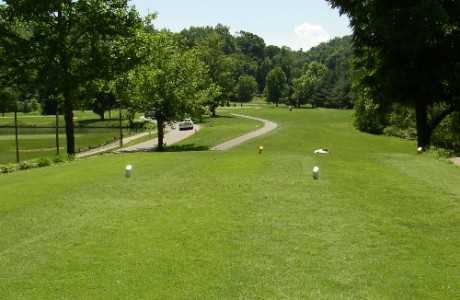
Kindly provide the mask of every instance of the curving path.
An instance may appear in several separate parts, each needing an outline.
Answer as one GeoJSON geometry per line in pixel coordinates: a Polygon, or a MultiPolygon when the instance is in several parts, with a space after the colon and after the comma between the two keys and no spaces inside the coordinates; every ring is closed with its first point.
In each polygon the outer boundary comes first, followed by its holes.
{"type": "MultiPolygon", "coordinates": [[[[114,150],[118,149],[120,145],[119,141],[114,142],[107,145],[103,146],[77,154],[76,158],[80,159],[85,158],[96,155],[105,153],[114,150]]],[[[147,132],[143,133],[128,137],[124,138],[123,137],[123,142],[126,144],[131,142],[137,139],[142,138],[149,135],[149,134],[150,133],[147,132]]]]}
{"type": "Polygon", "coordinates": [[[460,157],[454,157],[456,158],[452,158],[451,161],[455,164],[459,166],[460,166],[460,157]]]}
{"type": "MultiPolygon", "coordinates": [[[[164,139],[165,144],[169,146],[176,144],[190,137],[200,130],[200,126],[195,124],[194,130],[182,131],[168,127],[164,139]]],[[[157,148],[158,144],[158,140],[156,137],[155,139],[142,143],[129,147],[121,149],[116,152],[121,153],[144,152],[149,152],[153,151],[157,148]]]]}
{"type": "Polygon", "coordinates": [[[210,150],[215,151],[224,151],[229,150],[242,144],[248,141],[266,134],[278,128],[278,124],[274,122],[267,120],[250,116],[237,114],[231,114],[234,116],[258,121],[263,123],[265,125],[262,128],[236,138],[214,147],[210,150]]]}

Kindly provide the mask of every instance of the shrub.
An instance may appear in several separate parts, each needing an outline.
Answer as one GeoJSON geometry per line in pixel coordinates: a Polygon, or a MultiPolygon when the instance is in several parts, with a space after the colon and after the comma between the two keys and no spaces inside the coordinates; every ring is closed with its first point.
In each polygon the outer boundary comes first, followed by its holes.
{"type": "Polygon", "coordinates": [[[54,157],[53,162],[56,163],[61,163],[66,162],[66,160],[65,156],[59,155],[58,155],[54,157]]]}
{"type": "Polygon", "coordinates": [[[376,103],[369,95],[365,90],[357,99],[355,103],[355,121],[354,123],[356,128],[362,131],[374,134],[381,134],[384,132],[385,126],[387,122],[386,118],[386,114],[382,106],[376,103]]]}
{"type": "Polygon", "coordinates": [[[21,170],[26,170],[30,169],[34,167],[34,164],[30,162],[26,161],[21,162],[18,166],[18,169],[21,170]]]}
{"type": "Polygon", "coordinates": [[[439,147],[450,149],[454,151],[456,155],[460,154],[460,113],[457,112],[452,114],[445,119],[438,127],[433,133],[432,140],[433,144],[439,147]]]}
{"type": "Polygon", "coordinates": [[[7,164],[9,165],[4,165],[0,166],[0,173],[11,173],[16,171],[17,169],[17,168],[16,164],[7,164]]]}
{"type": "Polygon", "coordinates": [[[37,161],[38,167],[44,167],[49,166],[53,163],[52,162],[49,158],[41,158],[37,161]]]}

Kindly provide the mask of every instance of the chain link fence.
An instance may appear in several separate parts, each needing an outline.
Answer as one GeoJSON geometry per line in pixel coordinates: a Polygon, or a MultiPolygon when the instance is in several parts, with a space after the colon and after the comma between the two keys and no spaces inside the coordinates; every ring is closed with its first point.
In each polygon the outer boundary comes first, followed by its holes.
{"type": "MultiPolygon", "coordinates": [[[[16,163],[45,157],[50,158],[60,155],[66,155],[66,138],[64,122],[61,115],[56,123],[56,117],[27,116],[17,116],[17,123],[12,115],[4,117],[0,117],[0,164],[16,163]]],[[[106,122],[82,122],[75,122],[75,137],[76,153],[82,153],[112,143],[119,143],[121,138],[132,136],[146,131],[145,123],[139,124],[131,128],[124,124],[116,126],[117,120],[111,119],[106,122]],[[103,123],[103,126],[96,125],[99,123],[103,123]]]]}

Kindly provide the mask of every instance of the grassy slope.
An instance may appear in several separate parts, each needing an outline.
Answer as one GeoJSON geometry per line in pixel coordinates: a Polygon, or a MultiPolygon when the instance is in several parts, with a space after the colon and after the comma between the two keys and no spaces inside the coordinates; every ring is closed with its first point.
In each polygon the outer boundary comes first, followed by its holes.
{"type": "Polygon", "coordinates": [[[233,298],[392,299],[459,299],[459,229],[460,169],[428,156],[415,156],[413,143],[392,138],[361,134],[351,129],[351,112],[318,110],[289,111],[268,109],[246,110],[247,114],[264,117],[279,122],[281,126],[276,132],[227,153],[193,152],[154,154],[112,155],[80,161],[67,165],[0,176],[0,298],[52,299],[57,298],[100,299],[233,298]],[[135,175],[129,181],[122,177],[123,167],[129,163],[135,166],[135,175]],[[314,157],[311,153],[317,147],[326,147],[332,150],[330,157],[314,157]],[[315,164],[322,168],[322,181],[311,181],[310,172],[315,164]],[[266,150],[262,156],[256,155],[256,147],[262,143],[266,150]]]}

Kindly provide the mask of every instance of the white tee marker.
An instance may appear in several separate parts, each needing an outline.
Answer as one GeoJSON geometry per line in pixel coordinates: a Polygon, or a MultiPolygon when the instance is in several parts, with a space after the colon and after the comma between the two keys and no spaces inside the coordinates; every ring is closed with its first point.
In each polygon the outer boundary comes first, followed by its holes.
{"type": "Polygon", "coordinates": [[[313,179],[315,180],[319,180],[320,178],[320,168],[317,166],[316,165],[313,169],[313,179]]]}
{"type": "Polygon", "coordinates": [[[131,165],[127,165],[125,169],[125,176],[126,178],[130,178],[132,175],[133,170],[133,166],[131,165]]]}
{"type": "Polygon", "coordinates": [[[263,146],[259,146],[258,151],[259,154],[262,154],[264,150],[264,147],[263,146]]]}

